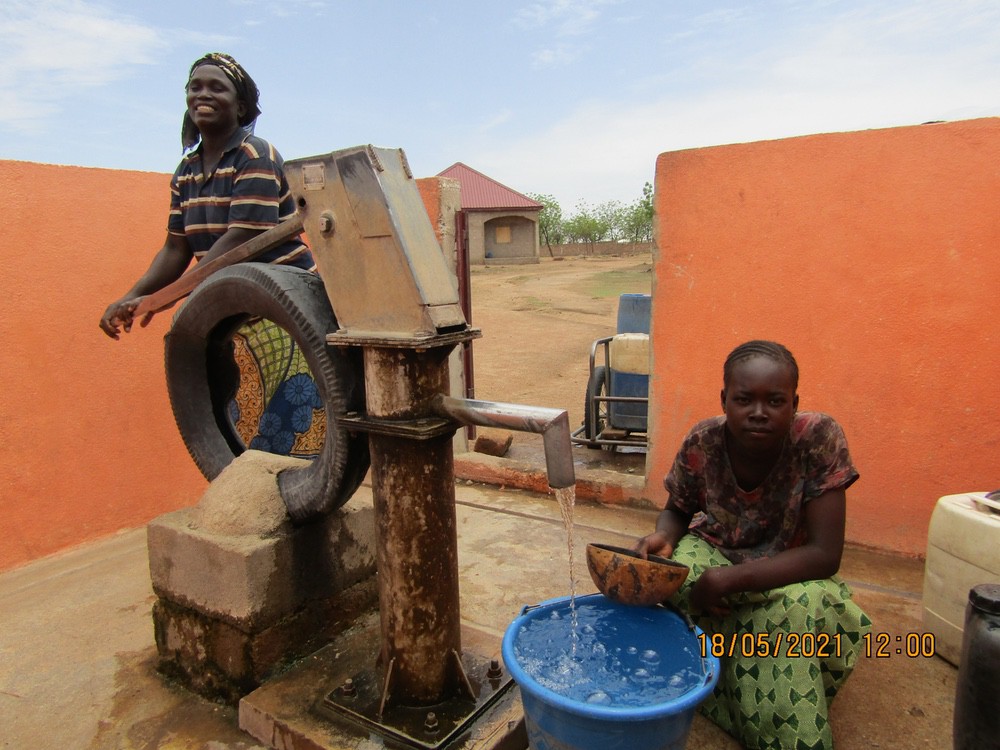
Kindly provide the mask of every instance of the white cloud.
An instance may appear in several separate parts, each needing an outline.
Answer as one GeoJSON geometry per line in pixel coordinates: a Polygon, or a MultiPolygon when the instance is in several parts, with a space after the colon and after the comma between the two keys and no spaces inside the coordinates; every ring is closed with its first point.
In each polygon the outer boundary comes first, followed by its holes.
{"type": "MultiPolygon", "coordinates": [[[[255,13],[268,14],[280,18],[288,18],[298,15],[303,11],[319,16],[325,15],[329,4],[326,0],[283,0],[279,4],[272,0],[229,0],[230,5],[241,7],[253,8],[255,13]]],[[[264,21],[257,19],[249,19],[243,22],[247,25],[258,25],[264,21]]]]}
{"type": "Polygon", "coordinates": [[[514,20],[521,28],[544,31],[547,38],[553,36],[561,40],[555,44],[542,47],[532,53],[531,57],[535,67],[566,65],[578,59],[587,52],[587,47],[577,42],[572,43],[568,40],[588,36],[599,29],[603,7],[617,4],[622,0],[546,0],[522,7],[515,14],[514,20]]]}
{"type": "Polygon", "coordinates": [[[558,44],[552,47],[536,50],[532,55],[532,60],[535,67],[548,67],[553,66],[566,65],[579,58],[584,51],[582,47],[565,44],[558,44]]]}
{"type": "Polygon", "coordinates": [[[0,76],[0,96],[5,104],[0,109],[0,124],[16,129],[30,129],[41,119],[59,111],[65,98],[83,88],[101,86],[124,77],[131,66],[153,63],[155,54],[165,45],[153,29],[127,18],[113,16],[92,3],[81,0],[44,0],[37,2],[6,0],[0,12],[0,49],[4,50],[3,72],[0,76]]]}
{"type": "Polygon", "coordinates": [[[640,196],[643,182],[652,178],[656,156],[665,151],[829,132],[912,125],[933,120],[949,120],[1000,115],[1000,7],[966,3],[966,14],[945,24],[955,5],[933,3],[914,9],[904,5],[880,14],[854,12],[781,39],[772,39],[709,86],[645,88],[642,99],[595,98],[574,108],[540,131],[509,142],[485,144],[468,158],[487,174],[520,190],[554,194],[566,209],[583,200],[594,205],[605,200],[632,201],[640,196]],[[940,44],[941,34],[961,35],[961,29],[988,22],[990,30],[963,44],[940,44]]]}
{"type": "Polygon", "coordinates": [[[478,130],[481,132],[487,132],[511,120],[513,115],[512,111],[508,108],[504,108],[491,116],[479,125],[478,130]]]}
{"type": "Polygon", "coordinates": [[[556,34],[563,36],[586,34],[594,30],[602,14],[601,8],[618,4],[622,0],[546,0],[542,2],[535,2],[521,8],[515,13],[515,21],[524,28],[534,28],[554,25],[556,34]]]}

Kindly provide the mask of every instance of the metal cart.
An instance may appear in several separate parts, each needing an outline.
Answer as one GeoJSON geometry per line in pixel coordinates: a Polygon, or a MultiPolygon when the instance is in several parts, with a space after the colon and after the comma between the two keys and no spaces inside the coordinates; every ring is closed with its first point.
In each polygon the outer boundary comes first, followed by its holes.
{"type": "Polygon", "coordinates": [[[589,376],[586,392],[583,424],[571,435],[573,443],[595,449],[615,450],[620,447],[647,447],[649,367],[649,332],[651,312],[651,295],[637,294],[622,294],[619,299],[617,334],[594,340],[589,357],[589,376]]]}

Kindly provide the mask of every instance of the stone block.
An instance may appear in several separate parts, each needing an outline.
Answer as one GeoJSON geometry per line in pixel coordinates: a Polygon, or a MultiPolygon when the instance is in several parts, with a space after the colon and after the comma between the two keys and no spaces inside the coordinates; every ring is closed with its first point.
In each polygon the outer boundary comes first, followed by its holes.
{"type": "Polygon", "coordinates": [[[235,460],[209,487],[196,507],[169,513],[149,523],[147,530],[150,573],[157,600],[153,614],[161,669],[203,695],[233,702],[283,665],[324,645],[338,630],[347,627],[350,617],[375,606],[375,525],[370,487],[362,487],[341,509],[314,523],[295,527],[287,517],[277,487],[277,473],[293,460],[250,450],[235,460]]]}
{"type": "Polygon", "coordinates": [[[159,657],[157,666],[160,671],[202,696],[234,705],[245,695],[259,687],[290,664],[316,652],[349,627],[358,617],[378,607],[375,577],[371,577],[326,600],[313,600],[275,624],[258,631],[247,632],[229,623],[161,598],[154,603],[153,612],[155,638],[159,657]]]}
{"type": "Polygon", "coordinates": [[[374,517],[370,501],[355,497],[339,511],[314,524],[289,530],[275,537],[224,536],[189,527],[190,510],[182,510],[167,514],[151,522],[147,529],[150,571],[154,592],[160,597],[249,631],[260,630],[272,624],[311,599],[328,597],[374,574],[374,517]]]}
{"type": "Polygon", "coordinates": [[[483,429],[477,436],[474,446],[474,451],[478,453],[499,457],[505,456],[511,446],[513,438],[513,434],[507,431],[483,429]]]}

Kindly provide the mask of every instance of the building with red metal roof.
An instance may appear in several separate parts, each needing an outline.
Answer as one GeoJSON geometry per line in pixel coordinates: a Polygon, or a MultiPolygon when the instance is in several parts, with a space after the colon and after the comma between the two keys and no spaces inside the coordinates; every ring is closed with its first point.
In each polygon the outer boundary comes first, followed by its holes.
{"type": "Polygon", "coordinates": [[[476,264],[537,263],[539,258],[538,217],[543,205],[460,162],[457,162],[437,175],[459,181],[460,187],[461,221],[464,225],[469,263],[476,264]]]}

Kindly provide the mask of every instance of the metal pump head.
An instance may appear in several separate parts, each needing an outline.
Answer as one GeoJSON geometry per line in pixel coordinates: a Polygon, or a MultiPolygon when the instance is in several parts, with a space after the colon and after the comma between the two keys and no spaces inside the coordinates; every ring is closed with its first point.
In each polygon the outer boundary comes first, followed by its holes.
{"type": "Polygon", "coordinates": [[[344,335],[393,339],[420,339],[467,329],[467,324],[459,303],[458,293],[402,150],[358,146],[319,156],[291,160],[285,163],[285,171],[337,320],[344,335]]]}

